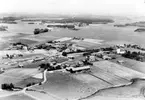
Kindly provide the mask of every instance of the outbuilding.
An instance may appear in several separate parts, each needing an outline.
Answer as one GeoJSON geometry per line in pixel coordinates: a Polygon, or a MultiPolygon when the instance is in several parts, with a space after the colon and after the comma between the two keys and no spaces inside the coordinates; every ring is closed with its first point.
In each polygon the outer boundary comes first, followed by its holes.
{"type": "Polygon", "coordinates": [[[89,70],[90,68],[90,66],[84,66],[80,67],[75,67],[77,68],[73,67],[66,68],[66,70],[72,72],[70,73],[79,72],[85,70],[89,70]]]}

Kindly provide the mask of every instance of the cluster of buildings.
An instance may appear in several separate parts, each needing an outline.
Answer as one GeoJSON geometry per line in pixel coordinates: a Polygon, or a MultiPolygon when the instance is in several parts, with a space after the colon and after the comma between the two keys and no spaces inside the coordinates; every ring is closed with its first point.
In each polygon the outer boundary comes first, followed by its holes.
{"type": "Polygon", "coordinates": [[[8,50],[26,50],[26,52],[29,48],[27,47],[29,46],[20,42],[16,42],[18,43],[11,43],[10,48],[9,46],[8,50]]]}
{"type": "MultiPolygon", "coordinates": [[[[105,60],[111,60],[116,58],[113,55],[112,57],[113,53],[115,56],[116,54],[121,55],[125,53],[126,53],[125,46],[126,45],[118,45],[113,47],[109,47],[97,49],[87,49],[83,47],[81,47],[74,43],[68,42],[63,42],[63,39],[64,41],[75,40],[84,40],[84,38],[72,37],[74,38],[67,38],[59,39],[55,41],[49,41],[46,43],[40,44],[35,46],[33,49],[44,49],[48,52],[44,54],[46,55],[44,56],[49,57],[49,60],[44,57],[40,57],[33,59],[31,59],[31,63],[39,62],[48,60],[49,64],[50,63],[52,71],[53,70],[62,69],[66,69],[66,71],[75,72],[83,70],[87,70],[90,69],[91,63],[96,61],[105,60]],[[58,63],[50,59],[55,59],[55,57],[58,57],[67,58],[68,60],[61,63],[58,63]],[[65,52],[67,55],[65,56],[61,53],[65,52]],[[60,42],[61,40],[62,42],[60,42]]],[[[11,49],[22,50],[29,50],[29,48],[27,45],[20,43],[15,43],[11,45],[11,49]]],[[[22,68],[24,66],[20,64],[18,67],[22,68]]],[[[124,61],[120,61],[117,63],[121,63],[124,61]]],[[[22,56],[24,55],[20,55],[18,56],[22,56]]],[[[8,57],[10,56],[8,55],[7,55],[8,57]]]]}

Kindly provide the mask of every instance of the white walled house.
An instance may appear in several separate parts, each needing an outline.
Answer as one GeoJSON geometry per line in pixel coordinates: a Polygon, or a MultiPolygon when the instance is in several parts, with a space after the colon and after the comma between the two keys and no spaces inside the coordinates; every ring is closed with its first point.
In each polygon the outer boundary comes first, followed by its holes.
{"type": "Polygon", "coordinates": [[[116,52],[118,54],[124,54],[126,51],[122,49],[117,49],[116,52]]]}

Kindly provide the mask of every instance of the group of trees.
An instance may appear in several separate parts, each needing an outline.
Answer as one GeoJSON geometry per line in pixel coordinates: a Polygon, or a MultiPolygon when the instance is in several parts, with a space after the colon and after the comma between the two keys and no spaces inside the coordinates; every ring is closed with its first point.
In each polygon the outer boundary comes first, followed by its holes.
{"type": "Polygon", "coordinates": [[[36,84],[33,82],[31,83],[29,83],[25,86],[28,87],[36,84]]]}
{"type": "Polygon", "coordinates": [[[92,65],[94,64],[90,62],[89,59],[86,59],[82,61],[84,65],[92,65]]]}
{"type": "Polygon", "coordinates": [[[17,43],[12,43],[13,46],[21,45],[24,46],[28,46],[28,45],[21,42],[15,42],[17,43]]]}
{"type": "Polygon", "coordinates": [[[11,91],[14,89],[14,85],[12,83],[8,84],[5,83],[1,85],[1,88],[4,90],[11,90],[11,91]]]}
{"type": "Polygon", "coordinates": [[[48,63],[43,63],[39,65],[41,69],[42,67],[44,70],[49,68],[50,66],[50,64],[48,63]]]}
{"type": "Polygon", "coordinates": [[[91,55],[91,52],[87,52],[83,53],[83,56],[87,56],[91,55]]]}
{"type": "Polygon", "coordinates": [[[49,64],[51,63],[43,63],[39,65],[41,67],[39,68],[47,69],[49,71],[61,69],[61,65],[53,65],[53,66],[49,64]]]}
{"type": "Polygon", "coordinates": [[[64,56],[67,56],[67,53],[66,52],[62,52],[63,57],[64,56]]]}
{"type": "Polygon", "coordinates": [[[128,51],[124,54],[122,54],[122,56],[127,58],[134,59],[138,61],[143,61],[141,62],[145,61],[145,54],[138,52],[132,52],[128,51]]]}
{"type": "Polygon", "coordinates": [[[113,51],[115,49],[112,47],[108,47],[104,48],[101,48],[102,51],[113,51]]]}
{"type": "Polygon", "coordinates": [[[134,44],[123,44],[126,46],[124,47],[131,48],[137,49],[145,51],[145,48],[142,48],[141,46],[134,44]]]}
{"type": "Polygon", "coordinates": [[[38,49],[44,49],[48,50],[52,49],[56,49],[57,48],[51,45],[39,44],[41,45],[38,45],[34,46],[38,49]]]}
{"type": "Polygon", "coordinates": [[[76,53],[80,53],[84,52],[84,57],[86,55],[90,55],[91,53],[98,52],[101,50],[99,49],[87,49],[83,50],[78,49],[75,51],[71,51],[66,53],[69,54],[76,53]]]}
{"type": "Polygon", "coordinates": [[[47,25],[47,27],[54,27],[63,28],[67,28],[74,29],[76,27],[73,25],[47,25]]]}
{"type": "Polygon", "coordinates": [[[44,33],[49,31],[47,28],[43,29],[36,28],[34,31],[34,35],[41,34],[39,33],[44,33]]]}

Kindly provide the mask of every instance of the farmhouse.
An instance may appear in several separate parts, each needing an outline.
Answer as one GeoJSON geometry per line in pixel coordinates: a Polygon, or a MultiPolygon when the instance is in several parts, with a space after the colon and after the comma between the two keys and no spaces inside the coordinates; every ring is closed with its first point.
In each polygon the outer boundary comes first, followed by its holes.
{"type": "Polygon", "coordinates": [[[72,73],[81,71],[85,70],[89,70],[90,68],[90,66],[83,66],[81,67],[75,67],[77,68],[72,67],[66,68],[66,70],[71,72],[72,73]]]}
{"type": "Polygon", "coordinates": [[[36,57],[35,60],[34,58],[32,62],[36,62],[41,61],[45,59],[44,57],[36,57]]]}
{"type": "Polygon", "coordinates": [[[106,55],[102,55],[102,59],[107,60],[111,60],[112,58],[106,55]]]}
{"type": "Polygon", "coordinates": [[[90,57],[89,55],[89,61],[96,61],[96,56],[91,55],[90,57]]]}
{"type": "Polygon", "coordinates": [[[117,49],[116,52],[118,54],[124,54],[126,51],[123,49],[117,49]]]}

